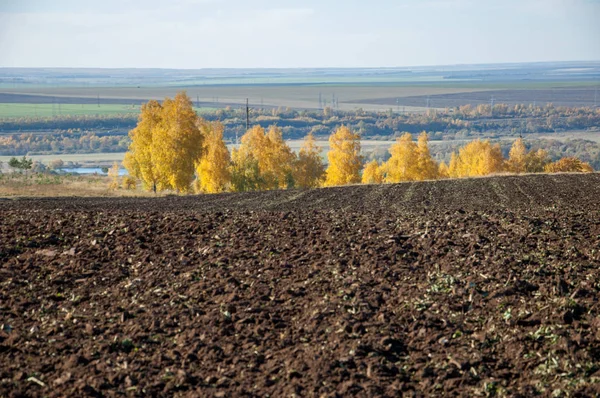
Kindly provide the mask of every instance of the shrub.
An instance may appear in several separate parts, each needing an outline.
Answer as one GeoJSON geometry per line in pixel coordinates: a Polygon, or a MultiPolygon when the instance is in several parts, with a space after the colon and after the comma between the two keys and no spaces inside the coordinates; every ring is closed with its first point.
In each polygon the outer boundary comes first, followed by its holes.
{"type": "Polygon", "coordinates": [[[137,186],[137,182],[135,178],[131,176],[125,176],[123,179],[123,181],[122,185],[124,189],[131,190],[135,190],[137,186]]]}

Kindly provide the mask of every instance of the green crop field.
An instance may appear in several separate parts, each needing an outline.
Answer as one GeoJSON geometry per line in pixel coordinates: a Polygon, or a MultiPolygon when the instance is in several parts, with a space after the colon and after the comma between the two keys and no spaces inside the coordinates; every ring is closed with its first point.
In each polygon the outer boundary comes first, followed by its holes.
{"type": "MultiPolygon", "coordinates": [[[[44,104],[22,103],[0,103],[0,118],[41,117],[63,116],[68,115],[72,116],[83,115],[100,115],[104,116],[109,115],[119,115],[128,114],[137,115],[140,111],[140,105],[104,104],[44,104]]],[[[217,108],[193,108],[199,113],[209,112],[217,108]]]]}
{"type": "Polygon", "coordinates": [[[85,104],[41,104],[19,103],[0,103],[0,118],[27,117],[35,116],[40,117],[48,117],[64,115],[100,115],[123,114],[135,114],[139,113],[139,106],[112,104],[103,104],[99,105],[85,104]]]}

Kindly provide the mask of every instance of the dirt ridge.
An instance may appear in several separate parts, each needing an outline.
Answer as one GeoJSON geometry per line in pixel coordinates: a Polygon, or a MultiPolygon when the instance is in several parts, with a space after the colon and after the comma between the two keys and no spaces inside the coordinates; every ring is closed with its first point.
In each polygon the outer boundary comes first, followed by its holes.
{"type": "Polygon", "coordinates": [[[0,396],[242,396],[359,397],[376,396],[565,396],[594,397],[600,392],[600,174],[508,176],[463,180],[289,191],[160,198],[65,198],[3,200],[0,206],[0,396]]]}

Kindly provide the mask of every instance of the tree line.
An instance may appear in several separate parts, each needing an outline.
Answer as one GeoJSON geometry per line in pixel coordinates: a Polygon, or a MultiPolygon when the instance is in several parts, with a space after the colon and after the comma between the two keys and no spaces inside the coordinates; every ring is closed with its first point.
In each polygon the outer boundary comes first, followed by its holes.
{"type": "Polygon", "coordinates": [[[593,172],[590,165],[572,157],[551,162],[547,152],[543,150],[527,151],[522,137],[515,141],[507,159],[503,157],[499,144],[493,144],[488,140],[477,140],[470,142],[453,154],[448,164],[435,162],[430,153],[427,133],[421,133],[415,143],[411,133],[403,134],[389,149],[390,157],[386,162],[371,161],[364,166],[359,133],[344,125],[337,127],[330,136],[326,165],[321,155],[321,149],[316,145],[314,135],[310,133],[305,137],[303,146],[297,156],[284,141],[282,129],[273,124],[267,128],[257,124],[242,135],[240,147],[228,151],[223,136],[224,127],[220,122],[206,120],[195,113],[190,98],[184,93],[179,93],[173,99],[167,98],[162,103],[151,101],[143,105],[137,126],[129,133],[131,143],[123,163],[131,176],[140,180],[146,189],[155,191],[172,190],[179,192],[191,192],[212,193],[228,191],[249,191],[294,188],[309,188],[364,183],[386,183],[480,176],[506,172],[516,173],[563,172],[593,172]]]}
{"type": "Polygon", "coordinates": [[[119,135],[105,135],[101,136],[92,132],[86,132],[63,131],[45,134],[22,133],[0,136],[0,156],[13,156],[45,154],[98,153],[117,152],[123,152],[127,150],[130,142],[127,136],[119,135]]]}
{"type": "MultiPolygon", "coordinates": [[[[343,124],[360,133],[363,138],[374,137],[393,137],[405,132],[416,134],[424,130],[435,134],[436,139],[466,138],[471,135],[478,135],[492,131],[499,135],[512,135],[596,128],[600,123],[600,108],[586,107],[567,107],[548,104],[538,106],[519,104],[511,106],[499,103],[492,106],[486,103],[476,106],[466,105],[441,110],[431,109],[421,113],[400,113],[392,110],[375,112],[359,109],[351,111],[334,110],[327,107],[321,110],[298,110],[287,108],[253,108],[251,112],[252,122],[266,128],[272,124],[282,126],[283,135],[288,139],[300,139],[310,132],[317,136],[328,134],[335,127],[343,124]]],[[[31,131],[45,130],[49,131],[74,129],[91,130],[117,130],[126,131],[136,126],[137,116],[130,114],[121,115],[63,115],[51,117],[28,117],[0,119],[0,132],[31,131]]],[[[208,121],[220,121],[225,128],[224,137],[229,140],[245,133],[245,109],[229,107],[203,113],[203,117],[208,121]]]]}

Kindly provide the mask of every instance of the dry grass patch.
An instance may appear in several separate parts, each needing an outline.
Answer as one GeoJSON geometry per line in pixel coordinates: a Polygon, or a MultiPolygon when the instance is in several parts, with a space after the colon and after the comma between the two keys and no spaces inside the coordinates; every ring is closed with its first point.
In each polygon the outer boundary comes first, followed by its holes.
{"type": "Polygon", "coordinates": [[[0,197],[67,197],[71,196],[88,197],[113,197],[136,196],[144,196],[148,197],[159,196],[153,193],[144,191],[140,188],[130,189],[125,189],[121,188],[114,190],[109,190],[110,180],[107,176],[95,175],[64,175],[40,173],[27,174],[13,173],[0,174],[0,197]]]}

